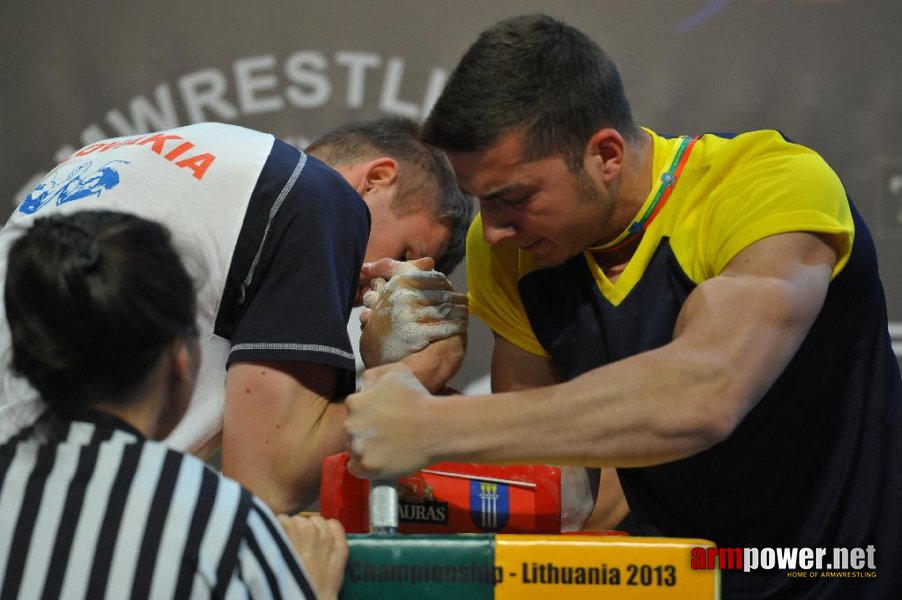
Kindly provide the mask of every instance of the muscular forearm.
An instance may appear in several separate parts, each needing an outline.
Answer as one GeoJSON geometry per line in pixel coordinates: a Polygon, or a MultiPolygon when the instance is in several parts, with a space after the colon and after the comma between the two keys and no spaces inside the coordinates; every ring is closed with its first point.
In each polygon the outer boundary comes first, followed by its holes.
{"type": "Polygon", "coordinates": [[[321,420],[312,427],[307,438],[310,442],[302,445],[302,452],[291,470],[281,472],[286,481],[278,489],[295,490],[294,494],[289,495],[283,499],[282,504],[287,508],[286,512],[305,509],[319,498],[322,464],[324,457],[344,451],[347,446],[347,438],[342,428],[347,414],[344,403],[330,403],[321,420]]]}
{"type": "Polygon", "coordinates": [[[333,403],[328,405],[321,419],[314,423],[305,435],[285,440],[285,445],[291,445],[300,449],[293,461],[282,461],[276,472],[277,483],[276,490],[283,490],[280,502],[282,511],[289,514],[305,509],[319,498],[322,464],[324,457],[344,451],[347,445],[347,438],[342,428],[347,414],[344,403],[333,403]],[[306,440],[303,444],[298,445],[298,440],[306,440]]]}
{"type": "Polygon", "coordinates": [[[444,388],[447,383],[457,372],[462,364],[466,348],[466,333],[449,338],[433,342],[424,349],[405,358],[401,362],[410,369],[430,392],[436,393],[444,388]]]}
{"type": "Polygon", "coordinates": [[[314,365],[296,366],[293,372],[285,365],[239,364],[230,369],[227,385],[227,399],[223,430],[223,473],[241,483],[269,504],[275,512],[293,513],[306,507],[318,497],[322,458],[346,449],[346,440],[343,425],[347,415],[344,403],[329,402],[333,383],[331,369],[314,365]]]}
{"type": "Polygon", "coordinates": [[[723,378],[711,372],[692,374],[685,357],[680,365],[664,369],[667,359],[654,351],[597,369],[569,382],[542,388],[513,391],[490,395],[437,397],[429,395],[409,370],[398,364],[365,372],[363,391],[348,397],[349,416],[345,427],[351,438],[351,469],[356,475],[372,478],[401,476],[429,464],[448,461],[503,464],[540,463],[587,466],[639,466],[656,464],[684,457],[707,448],[725,436],[714,411],[704,410],[703,402],[724,402],[713,390],[723,378]],[[696,381],[694,388],[687,383],[694,377],[696,381]]]}
{"type": "Polygon", "coordinates": [[[588,466],[642,466],[675,460],[701,451],[720,440],[725,434],[724,416],[700,406],[700,402],[711,397],[727,375],[718,362],[700,358],[695,369],[689,367],[694,362],[682,356],[679,364],[668,365],[670,353],[656,351],[637,356],[591,372],[568,382],[544,388],[482,396],[454,396],[431,402],[427,409],[429,421],[441,424],[432,443],[437,460],[503,463],[536,462],[555,462],[588,466]]]}
{"type": "Polygon", "coordinates": [[[322,461],[326,456],[343,451],[346,445],[346,437],[342,428],[346,413],[344,405],[333,403],[328,405],[319,418],[309,423],[287,423],[274,425],[267,435],[262,435],[255,441],[243,444],[240,451],[236,444],[223,443],[223,473],[237,480],[266,502],[277,513],[292,514],[304,509],[318,498],[322,461]]]}

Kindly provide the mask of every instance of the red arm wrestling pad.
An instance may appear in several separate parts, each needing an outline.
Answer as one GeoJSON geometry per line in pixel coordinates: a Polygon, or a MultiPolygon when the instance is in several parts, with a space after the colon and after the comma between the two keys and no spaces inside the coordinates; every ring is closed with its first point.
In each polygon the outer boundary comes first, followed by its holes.
{"type": "MultiPolygon", "coordinates": [[[[399,499],[399,532],[440,534],[497,532],[510,533],[560,533],[560,486],[561,476],[559,468],[546,465],[499,466],[464,463],[439,463],[400,479],[398,483],[399,499]]],[[[355,477],[347,471],[348,454],[343,453],[327,457],[323,463],[320,500],[320,512],[323,517],[338,519],[348,533],[365,533],[369,531],[368,512],[369,482],[355,477]]]]}

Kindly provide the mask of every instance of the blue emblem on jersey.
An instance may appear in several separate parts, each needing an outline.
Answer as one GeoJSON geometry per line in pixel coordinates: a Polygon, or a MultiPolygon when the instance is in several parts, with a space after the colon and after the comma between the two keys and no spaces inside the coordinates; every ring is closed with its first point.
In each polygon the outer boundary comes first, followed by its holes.
{"type": "Polygon", "coordinates": [[[58,205],[92,196],[100,196],[105,190],[109,190],[120,184],[119,165],[131,164],[124,160],[112,160],[91,171],[92,162],[88,161],[74,168],[64,175],[59,169],[49,174],[47,178],[35,187],[19,207],[19,211],[26,214],[34,214],[48,204],[53,203],[58,205]]]}
{"type": "Polygon", "coordinates": [[[510,503],[509,486],[505,484],[484,481],[470,480],[470,517],[474,524],[484,531],[498,531],[504,528],[507,524],[510,512],[510,503]]]}

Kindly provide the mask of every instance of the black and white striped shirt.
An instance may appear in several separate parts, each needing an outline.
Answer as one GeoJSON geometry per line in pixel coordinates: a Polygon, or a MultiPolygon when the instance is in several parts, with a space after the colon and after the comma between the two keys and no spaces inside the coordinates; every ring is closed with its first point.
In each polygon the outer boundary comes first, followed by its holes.
{"type": "Polygon", "coordinates": [[[311,598],[315,596],[306,576],[277,521],[266,506],[237,483],[216,473],[195,457],[176,452],[160,443],[149,441],[129,425],[109,414],[81,410],[72,420],[47,415],[35,425],[0,447],[0,598],[253,598],[262,597],[311,598]]]}

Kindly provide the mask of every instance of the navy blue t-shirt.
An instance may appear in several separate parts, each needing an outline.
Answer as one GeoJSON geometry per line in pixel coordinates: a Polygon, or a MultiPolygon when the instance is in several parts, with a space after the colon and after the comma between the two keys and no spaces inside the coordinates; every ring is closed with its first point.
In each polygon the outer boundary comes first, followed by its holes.
{"type": "Polygon", "coordinates": [[[342,396],[353,391],[356,371],[354,356],[347,330],[347,324],[357,293],[360,272],[368,239],[370,220],[365,203],[341,175],[320,161],[283,142],[276,140],[250,201],[231,263],[215,325],[215,333],[231,341],[228,364],[238,361],[293,361],[323,364],[343,370],[338,392],[342,396]]]}

